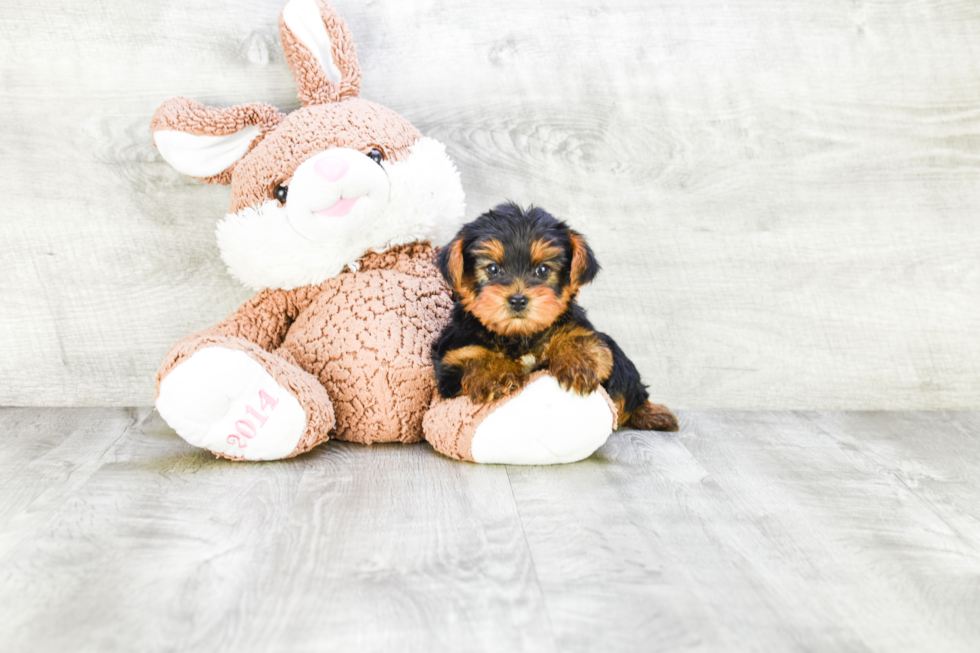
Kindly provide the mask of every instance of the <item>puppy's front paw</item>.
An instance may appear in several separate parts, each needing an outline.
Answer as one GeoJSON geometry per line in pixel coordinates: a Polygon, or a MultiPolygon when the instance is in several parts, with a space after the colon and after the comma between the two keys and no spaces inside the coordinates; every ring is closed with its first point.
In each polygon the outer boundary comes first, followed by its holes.
{"type": "Polygon", "coordinates": [[[563,389],[571,390],[581,395],[587,395],[596,391],[601,383],[608,377],[611,366],[611,354],[607,348],[599,349],[568,349],[559,356],[552,358],[549,368],[550,373],[554,376],[563,389]]]}
{"type": "Polygon", "coordinates": [[[556,379],[561,387],[566,390],[571,390],[581,395],[587,395],[597,390],[600,384],[600,379],[594,367],[582,360],[577,361],[565,359],[552,364],[549,370],[556,379]]]}
{"type": "Polygon", "coordinates": [[[571,390],[581,395],[587,395],[596,391],[601,383],[609,378],[613,363],[612,354],[608,347],[597,338],[594,333],[583,328],[579,327],[554,335],[547,350],[549,372],[555,377],[561,387],[566,390],[571,390]]]}
{"type": "Polygon", "coordinates": [[[462,379],[462,391],[475,403],[489,403],[519,390],[524,384],[526,380],[522,365],[514,361],[500,359],[467,369],[462,379]]]}

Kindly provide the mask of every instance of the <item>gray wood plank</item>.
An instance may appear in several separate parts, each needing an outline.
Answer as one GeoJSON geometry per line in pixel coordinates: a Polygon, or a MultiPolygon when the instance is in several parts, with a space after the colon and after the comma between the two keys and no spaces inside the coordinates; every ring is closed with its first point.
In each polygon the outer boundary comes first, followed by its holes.
{"type": "MultiPolygon", "coordinates": [[[[766,524],[745,513],[675,435],[634,432],[615,433],[595,457],[570,467],[508,469],[554,629],[562,651],[685,651],[689,650],[722,651],[760,650],[867,651],[867,647],[846,624],[837,603],[820,599],[819,588],[808,587],[809,578],[774,547],[766,524]]],[[[684,414],[681,432],[688,431],[702,416],[684,414]]]]}
{"type": "Polygon", "coordinates": [[[59,506],[97,470],[103,457],[140,417],[136,411],[124,409],[70,409],[0,408],[0,439],[3,455],[0,459],[0,527],[2,534],[0,548],[9,545],[13,533],[30,534],[30,524],[47,518],[51,506],[59,506]]]}
{"type": "MultiPolygon", "coordinates": [[[[97,468],[32,519],[30,533],[9,526],[0,536],[0,642],[11,651],[364,650],[554,651],[550,628],[504,468],[463,464],[443,458],[425,445],[392,447],[331,444],[298,459],[249,466],[216,459],[181,442],[153,412],[106,453],[76,451],[76,457],[97,468]]],[[[41,429],[21,420],[23,438],[41,429]]]]}
{"type": "Polygon", "coordinates": [[[153,412],[148,419],[131,428],[85,483],[60,501],[29,539],[19,538],[0,560],[0,640],[9,651],[135,651],[210,650],[241,626],[239,609],[248,605],[238,599],[268,560],[289,515],[290,506],[309,459],[257,465],[237,465],[188,447],[153,412]]]}
{"type": "MultiPolygon", "coordinates": [[[[977,222],[980,111],[975,106],[980,14],[971,0],[892,3],[636,0],[426,4],[335,0],[355,34],[364,73],[363,95],[400,112],[446,145],[460,167],[472,217],[505,197],[550,208],[589,236],[606,270],[582,296],[597,324],[624,344],[660,400],[678,407],[836,408],[975,408],[980,394],[980,302],[980,226],[977,222]]],[[[153,149],[147,125],[153,110],[166,98],[183,94],[220,106],[255,100],[295,109],[295,90],[278,45],[275,22],[283,0],[144,3],[108,0],[94,4],[48,0],[6,4],[0,29],[0,191],[8,208],[0,213],[0,241],[8,245],[0,262],[0,405],[146,405],[152,401],[154,371],[172,342],[223,317],[248,295],[223,271],[212,230],[227,206],[228,190],[204,186],[172,171],[153,149]]]]}
{"type": "MultiPolygon", "coordinates": [[[[980,625],[976,618],[980,597],[980,547],[976,531],[964,538],[915,493],[864,450],[865,442],[858,436],[847,446],[801,415],[789,413],[759,413],[730,411],[696,413],[680,439],[729,496],[739,514],[765,531],[772,557],[782,561],[786,575],[772,579],[806,595],[806,602],[833,607],[840,615],[834,626],[851,632],[872,651],[975,651],[980,640],[980,625]]],[[[884,438],[897,421],[886,417],[876,422],[873,432],[884,438]]]]}
{"type": "MultiPolygon", "coordinates": [[[[956,534],[960,541],[980,549],[980,419],[976,412],[916,412],[884,413],[808,412],[804,415],[843,447],[863,453],[902,483],[932,509],[956,534]]],[[[980,599],[980,592],[974,592],[974,596],[980,599]]]]}
{"type": "Polygon", "coordinates": [[[974,651],[980,641],[975,615],[980,604],[980,497],[977,413],[790,413],[723,411],[682,413],[680,434],[617,432],[593,458],[578,464],[553,467],[478,466],[446,460],[426,446],[328,444],[297,460],[245,465],[218,460],[183,443],[153,412],[106,409],[0,409],[2,474],[0,538],[0,642],[4,651],[388,651],[620,651],[675,651],[974,651]]]}
{"type": "Polygon", "coordinates": [[[579,464],[550,467],[477,466],[441,458],[427,446],[327,444],[298,459],[262,464],[231,464],[188,446],[148,409],[0,409],[0,484],[0,648],[5,651],[483,651],[975,651],[980,642],[976,613],[980,604],[980,457],[975,446],[980,427],[979,413],[683,412],[679,434],[619,432],[593,457],[579,464]]]}
{"type": "Polygon", "coordinates": [[[504,467],[480,466],[444,459],[427,446],[377,445],[369,447],[341,443],[314,451],[315,462],[304,477],[279,547],[256,595],[256,618],[228,650],[350,651],[555,651],[551,627],[504,467]]]}

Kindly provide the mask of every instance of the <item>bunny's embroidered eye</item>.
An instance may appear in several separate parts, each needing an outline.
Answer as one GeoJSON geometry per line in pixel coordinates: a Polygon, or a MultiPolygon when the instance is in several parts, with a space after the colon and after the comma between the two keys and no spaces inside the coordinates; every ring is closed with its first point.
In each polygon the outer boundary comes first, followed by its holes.
{"type": "Polygon", "coordinates": [[[280,184],[276,188],[274,192],[275,197],[280,203],[285,204],[287,199],[288,187],[280,184]]]}
{"type": "Polygon", "coordinates": [[[380,165],[385,158],[381,150],[377,148],[374,148],[366,155],[376,163],[380,165]]]}

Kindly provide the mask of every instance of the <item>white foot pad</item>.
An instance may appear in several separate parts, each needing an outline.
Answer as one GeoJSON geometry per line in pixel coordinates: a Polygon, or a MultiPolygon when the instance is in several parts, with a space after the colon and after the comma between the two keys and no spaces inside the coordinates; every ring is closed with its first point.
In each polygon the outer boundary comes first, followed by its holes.
{"type": "Polygon", "coordinates": [[[613,429],[613,413],[603,396],[597,393],[583,397],[573,392],[563,390],[554,377],[544,376],[526,386],[517,397],[513,398],[490,415],[479,425],[472,440],[471,451],[474,462],[536,465],[574,462],[586,458],[604,444],[613,429]]]}
{"type": "Polygon", "coordinates": [[[174,369],[161,383],[156,408],[168,424],[187,442],[214,452],[254,460],[271,460],[283,458],[294,451],[306,427],[305,411],[289,391],[281,387],[261,365],[242,351],[214,347],[198,351],[174,369]]]}

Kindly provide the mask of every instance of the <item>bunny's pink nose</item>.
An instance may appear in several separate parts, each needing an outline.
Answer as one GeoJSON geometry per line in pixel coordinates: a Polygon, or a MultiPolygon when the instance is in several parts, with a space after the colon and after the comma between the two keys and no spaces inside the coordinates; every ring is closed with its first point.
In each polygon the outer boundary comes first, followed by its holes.
{"type": "Polygon", "coordinates": [[[345,175],[349,168],[348,163],[339,158],[325,157],[316,162],[314,169],[318,176],[327,181],[332,182],[336,182],[345,175]]]}

